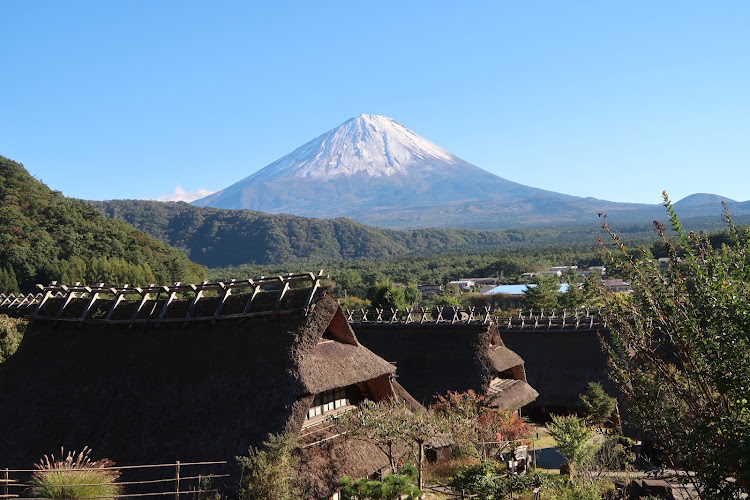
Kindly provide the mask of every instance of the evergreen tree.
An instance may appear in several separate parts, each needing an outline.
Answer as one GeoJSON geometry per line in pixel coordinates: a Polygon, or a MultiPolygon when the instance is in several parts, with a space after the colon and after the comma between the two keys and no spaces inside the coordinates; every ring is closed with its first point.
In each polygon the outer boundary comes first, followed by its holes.
{"type": "Polygon", "coordinates": [[[593,425],[604,425],[615,410],[617,405],[616,399],[607,394],[600,383],[596,382],[589,382],[586,393],[580,396],[581,401],[580,405],[581,409],[581,413],[587,421],[593,425]]]}
{"type": "Polygon", "coordinates": [[[560,294],[559,289],[559,282],[554,278],[547,276],[539,276],[536,280],[536,286],[530,286],[525,290],[521,299],[522,306],[527,309],[541,310],[539,309],[551,310],[557,307],[560,294]]]}
{"type": "Polygon", "coordinates": [[[297,445],[295,437],[289,434],[285,435],[269,435],[267,441],[259,448],[250,448],[247,456],[238,456],[236,459],[242,470],[238,493],[240,500],[292,500],[298,498],[296,494],[298,461],[293,452],[297,445]]]}

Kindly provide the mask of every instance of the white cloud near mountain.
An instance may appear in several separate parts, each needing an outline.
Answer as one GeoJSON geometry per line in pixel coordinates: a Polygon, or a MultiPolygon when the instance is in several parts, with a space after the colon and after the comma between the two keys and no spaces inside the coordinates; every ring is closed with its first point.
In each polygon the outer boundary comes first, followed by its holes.
{"type": "Polygon", "coordinates": [[[178,184],[175,188],[174,192],[170,194],[160,196],[155,200],[160,201],[179,201],[190,202],[207,196],[214,193],[214,191],[201,188],[194,191],[186,191],[178,184]]]}

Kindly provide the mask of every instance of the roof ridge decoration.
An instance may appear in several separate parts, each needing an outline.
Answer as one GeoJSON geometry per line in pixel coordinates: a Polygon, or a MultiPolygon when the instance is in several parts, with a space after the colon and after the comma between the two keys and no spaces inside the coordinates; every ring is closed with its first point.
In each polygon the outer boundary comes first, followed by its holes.
{"type": "Polygon", "coordinates": [[[68,285],[53,282],[48,286],[36,285],[40,292],[36,294],[0,296],[0,313],[17,316],[27,316],[32,320],[50,320],[58,322],[113,324],[150,324],[171,323],[214,322],[219,319],[245,319],[303,310],[307,316],[321,292],[321,279],[328,279],[321,269],[317,274],[311,272],[273,276],[261,276],[254,279],[222,281],[212,283],[160,285],[138,286],[112,286],[101,283],[94,285],[83,285],[79,283],[68,285]],[[249,295],[241,310],[225,312],[225,307],[231,298],[249,295]],[[185,305],[186,298],[190,300],[187,312],[177,316],[172,313],[176,301],[185,305]],[[133,306],[137,300],[137,305],[129,318],[119,318],[115,315],[121,312],[126,304],[133,306]],[[210,314],[197,314],[199,300],[201,305],[215,302],[215,307],[210,314]],[[272,302],[265,297],[263,305],[259,307],[260,298],[269,294],[277,295],[272,302]],[[82,311],[72,316],[70,312],[75,302],[82,311]],[[299,296],[304,292],[304,296],[295,301],[288,300],[292,294],[299,296]],[[217,296],[206,297],[207,292],[217,296]],[[127,296],[136,300],[126,300],[127,296]],[[97,316],[92,315],[96,310],[97,316]]]}
{"type": "Polygon", "coordinates": [[[371,309],[345,309],[347,321],[351,324],[382,326],[423,324],[430,325],[480,324],[484,325],[495,322],[504,330],[558,330],[562,331],[604,329],[609,328],[606,319],[599,310],[592,312],[587,309],[577,309],[570,315],[564,309],[562,315],[557,315],[553,309],[546,315],[543,309],[540,314],[533,314],[530,310],[527,316],[521,313],[502,319],[492,317],[492,312],[499,309],[494,309],[490,306],[463,308],[459,306],[436,306],[430,309],[424,308],[410,308],[404,309],[392,308],[388,310],[379,308],[371,309]]]}

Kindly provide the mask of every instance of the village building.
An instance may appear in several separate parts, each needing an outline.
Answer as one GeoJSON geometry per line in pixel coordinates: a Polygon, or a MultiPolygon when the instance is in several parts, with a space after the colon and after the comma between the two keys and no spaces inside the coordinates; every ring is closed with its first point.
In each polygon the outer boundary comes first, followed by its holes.
{"type": "Polygon", "coordinates": [[[504,345],[496,323],[480,321],[459,324],[449,320],[441,323],[355,324],[354,328],[361,343],[383,358],[396,364],[398,368],[398,381],[417,401],[426,406],[434,403],[436,395],[445,395],[448,391],[463,392],[470,390],[487,396],[491,405],[502,410],[518,410],[534,400],[539,395],[527,382],[523,359],[504,345]]]}
{"type": "Polygon", "coordinates": [[[461,280],[457,280],[448,282],[447,287],[455,290],[464,291],[470,291],[472,287],[476,285],[476,281],[463,279],[461,280]]]}
{"type": "Polygon", "coordinates": [[[442,285],[438,284],[421,284],[416,286],[419,292],[420,292],[423,299],[430,299],[442,293],[443,289],[442,285]]]}
{"type": "Polygon", "coordinates": [[[615,279],[604,279],[602,282],[603,286],[609,289],[614,292],[629,292],[633,290],[630,283],[625,281],[620,278],[615,279]]]}
{"type": "Polygon", "coordinates": [[[448,282],[447,286],[456,290],[463,291],[470,291],[474,286],[484,287],[490,285],[496,285],[498,281],[498,277],[479,277],[477,278],[465,278],[448,282]]]}
{"type": "Polygon", "coordinates": [[[331,498],[337,496],[335,484],[343,476],[366,477],[385,469],[389,461],[376,445],[344,437],[326,417],[346,411],[365,398],[377,401],[399,399],[418,405],[394,380],[395,366],[361,345],[335,299],[320,286],[320,275],[305,274],[223,283],[136,288],[51,285],[35,298],[28,329],[16,354],[0,366],[0,466],[27,470],[46,453],[88,447],[121,465],[217,460],[231,461],[263,443],[270,434],[291,433],[298,436],[302,498],[331,498]]]}

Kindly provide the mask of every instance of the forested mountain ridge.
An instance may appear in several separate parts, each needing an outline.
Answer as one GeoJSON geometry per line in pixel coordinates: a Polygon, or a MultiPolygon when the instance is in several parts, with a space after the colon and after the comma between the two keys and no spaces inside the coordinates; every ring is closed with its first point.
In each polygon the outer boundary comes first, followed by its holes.
{"type": "Polygon", "coordinates": [[[58,191],[54,191],[30,175],[21,164],[0,155],[0,292],[32,291],[36,283],[46,284],[53,280],[68,282],[105,282],[109,284],[129,284],[170,283],[176,281],[198,282],[205,278],[205,269],[191,262],[184,253],[152,238],[128,224],[102,216],[86,202],[65,197],[58,191]]]}
{"type": "MultiPolygon", "coordinates": [[[[161,202],[145,200],[112,200],[101,202],[90,202],[96,209],[107,216],[125,221],[161,240],[184,250],[194,262],[211,267],[222,267],[244,265],[277,265],[289,263],[326,263],[356,259],[376,259],[418,254],[428,254],[486,250],[508,250],[555,245],[596,244],[599,228],[596,224],[588,228],[572,227],[485,231],[461,229],[388,230],[365,225],[345,218],[331,219],[315,219],[283,214],[277,215],[254,211],[198,207],[182,202],[161,202]]],[[[649,238],[654,235],[645,224],[622,228],[633,237],[649,238]]]]}

